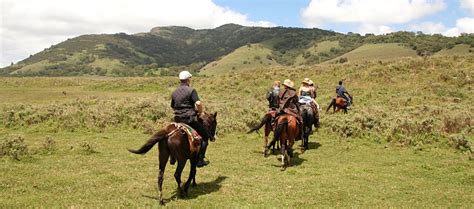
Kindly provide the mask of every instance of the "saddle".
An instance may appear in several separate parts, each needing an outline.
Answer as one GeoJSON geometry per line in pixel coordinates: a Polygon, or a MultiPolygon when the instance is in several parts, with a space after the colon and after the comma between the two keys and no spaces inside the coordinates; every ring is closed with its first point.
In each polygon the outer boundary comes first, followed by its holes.
{"type": "Polygon", "coordinates": [[[184,123],[174,123],[174,122],[170,124],[174,125],[177,128],[168,134],[168,137],[178,131],[180,131],[184,132],[187,136],[190,147],[190,149],[191,153],[198,152],[200,149],[202,138],[193,128],[188,125],[184,123]]]}

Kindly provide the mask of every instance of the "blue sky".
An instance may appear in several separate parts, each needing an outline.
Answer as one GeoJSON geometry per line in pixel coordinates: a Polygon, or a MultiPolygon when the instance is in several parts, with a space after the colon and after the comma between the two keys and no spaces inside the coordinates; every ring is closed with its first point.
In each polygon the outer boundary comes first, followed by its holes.
{"type": "MultiPolygon", "coordinates": [[[[311,0],[214,0],[215,3],[220,6],[225,7],[243,14],[247,15],[250,20],[255,21],[268,21],[278,26],[297,27],[307,27],[300,16],[304,8],[308,7],[311,0]]],[[[429,22],[443,25],[447,31],[447,29],[456,27],[456,21],[464,17],[473,17],[472,10],[461,7],[461,1],[457,0],[444,0],[445,7],[438,12],[417,18],[405,23],[391,24],[388,26],[394,31],[404,30],[409,31],[415,31],[417,25],[429,22]]],[[[347,33],[348,32],[366,32],[364,31],[358,31],[358,27],[359,23],[342,23],[333,22],[318,26],[324,29],[347,33]]],[[[466,4],[474,4],[474,1],[465,1],[466,4]]],[[[446,31],[436,31],[442,33],[446,31]]],[[[375,31],[366,31],[369,32],[377,32],[375,31]]],[[[426,1],[429,2],[436,2],[434,1],[426,1]]],[[[339,2],[345,2],[340,0],[339,0],[339,2]]],[[[338,2],[337,0],[333,2],[338,2]]]]}
{"type": "Polygon", "coordinates": [[[310,0],[215,0],[214,2],[218,5],[232,9],[248,16],[249,19],[254,20],[264,20],[269,21],[274,23],[278,26],[299,27],[304,27],[300,17],[301,10],[309,4],[310,0]]]}
{"type": "Polygon", "coordinates": [[[474,0],[66,0],[1,0],[0,37],[0,68],[15,63],[28,57],[64,40],[86,34],[110,34],[122,32],[131,34],[149,31],[152,27],[173,25],[180,26],[185,26],[196,29],[213,28],[229,23],[234,23],[246,26],[258,26],[267,27],[278,26],[311,28],[315,27],[345,33],[349,32],[383,34],[401,30],[414,31],[421,31],[428,34],[438,33],[449,36],[456,36],[462,33],[474,33],[474,0]]]}

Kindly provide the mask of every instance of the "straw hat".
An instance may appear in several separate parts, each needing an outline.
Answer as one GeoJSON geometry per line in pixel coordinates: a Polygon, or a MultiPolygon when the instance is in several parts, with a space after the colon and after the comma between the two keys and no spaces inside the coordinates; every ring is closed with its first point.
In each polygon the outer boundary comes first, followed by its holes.
{"type": "Polygon", "coordinates": [[[302,83],[310,85],[310,79],[308,78],[304,78],[304,81],[303,79],[302,83]]]}
{"type": "Polygon", "coordinates": [[[294,83],[289,79],[285,79],[287,80],[284,80],[283,85],[288,87],[293,88],[294,87],[294,83]]]}

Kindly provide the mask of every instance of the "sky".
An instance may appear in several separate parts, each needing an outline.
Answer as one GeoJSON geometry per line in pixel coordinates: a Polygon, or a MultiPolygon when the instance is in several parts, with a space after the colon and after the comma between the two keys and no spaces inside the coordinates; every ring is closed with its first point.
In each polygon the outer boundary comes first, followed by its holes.
{"type": "Polygon", "coordinates": [[[457,36],[462,33],[474,33],[474,0],[0,0],[1,8],[0,31],[0,67],[4,67],[22,60],[53,45],[74,37],[85,34],[112,34],[122,32],[130,34],[150,31],[152,27],[173,25],[184,26],[196,29],[214,28],[227,23],[234,23],[247,26],[273,27],[277,26],[311,28],[319,28],[344,33],[351,32],[363,34],[369,33],[382,34],[398,31],[421,31],[427,34],[439,33],[448,36],[457,36]]]}

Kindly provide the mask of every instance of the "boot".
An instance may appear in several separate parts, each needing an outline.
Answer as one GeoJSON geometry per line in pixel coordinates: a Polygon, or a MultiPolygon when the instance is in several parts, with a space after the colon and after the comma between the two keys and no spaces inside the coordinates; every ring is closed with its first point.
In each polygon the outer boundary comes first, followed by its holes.
{"type": "Polygon", "coordinates": [[[209,163],[210,162],[205,160],[205,155],[207,148],[207,146],[205,146],[201,148],[199,155],[199,159],[197,163],[197,167],[203,167],[208,165],[209,163]]]}

